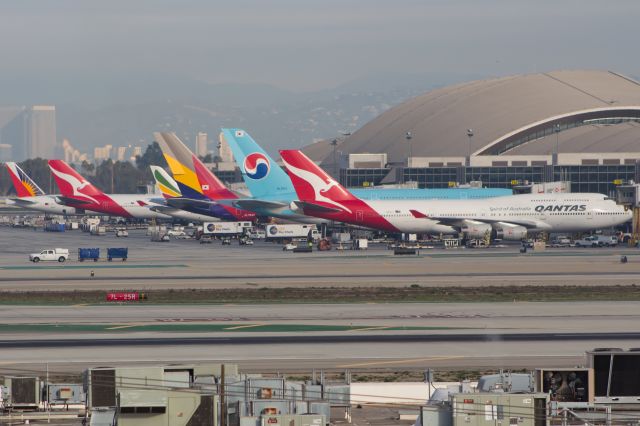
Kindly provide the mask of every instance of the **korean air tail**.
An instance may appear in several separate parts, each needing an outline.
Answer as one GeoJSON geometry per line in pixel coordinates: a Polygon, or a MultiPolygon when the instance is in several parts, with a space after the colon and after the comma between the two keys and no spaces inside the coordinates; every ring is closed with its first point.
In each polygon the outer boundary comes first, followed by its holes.
{"type": "Polygon", "coordinates": [[[162,194],[164,198],[169,199],[167,198],[181,197],[182,194],[178,185],[176,181],[160,166],[150,166],[156,185],[158,189],[162,194]]]}
{"type": "Polygon", "coordinates": [[[71,167],[67,163],[62,160],[49,160],[48,163],[56,183],[60,190],[63,199],[73,200],[75,202],[89,204],[93,203],[100,204],[99,200],[105,194],[85,179],[71,167]]]}
{"type": "Polygon", "coordinates": [[[301,202],[304,209],[310,209],[332,211],[346,211],[352,213],[345,203],[361,202],[358,198],[353,195],[299,150],[280,150],[281,156],[296,192],[301,202]]]}
{"type": "Polygon", "coordinates": [[[23,170],[14,162],[8,162],[6,165],[18,198],[37,196],[45,195],[45,193],[23,170]]]}
{"type": "Polygon", "coordinates": [[[284,170],[259,146],[247,132],[241,129],[233,128],[223,128],[221,136],[229,145],[232,151],[234,158],[242,173],[244,181],[254,198],[286,194],[292,195],[295,192],[291,181],[284,170]]]}

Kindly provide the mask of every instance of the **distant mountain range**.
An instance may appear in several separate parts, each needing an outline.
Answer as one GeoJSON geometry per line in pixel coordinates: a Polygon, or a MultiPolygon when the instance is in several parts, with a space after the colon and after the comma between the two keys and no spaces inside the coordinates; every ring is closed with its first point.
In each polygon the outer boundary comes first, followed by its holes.
{"type": "Polygon", "coordinates": [[[272,153],[283,148],[298,148],[316,140],[335,137],[342,131],[353,132],[384,111],[405,100],[434,88],[484,77],[479,75],[435,73],[419,74],[392,74],[370,75],[331,89],[304,93],[296,93],[265,84],[209,84],[182,76],[151,73],[147,75],[33,75],[5,76],[0,79],[0,89],[4,105],[54,104],[57,108],[58,139],[68,138],[75,147],[90,152],[93,147],[108,144],[116,146],[129,145],[145,145],[151,142],[153,131],[175,131],[188,145],[193,146],[196,134],[201,131],[209,132],[213,150],[220,127],[241,127],[247,130],[272,153]]]}

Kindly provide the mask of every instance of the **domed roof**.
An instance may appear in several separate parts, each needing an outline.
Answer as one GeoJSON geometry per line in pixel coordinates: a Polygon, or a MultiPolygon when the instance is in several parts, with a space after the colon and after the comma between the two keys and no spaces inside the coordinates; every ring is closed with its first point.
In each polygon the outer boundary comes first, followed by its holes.
{"type": "Polygon", "coordinates": [[[640,83],[617,73],[608,71],[556,71],[545,73],[521,75],[470,82],[434,90],[411,99],[385,112],[362,127],[341,144],[340,151],[345,154],[370,152],[387,153],[390,162],[403,162],[409,154],[409,143],[404,135],[411,133],[411,156],[416,157],[466,156],[469,148],[467,129],[472,129],[471,150],[474,155],[525,154],[536,154],[550,151],[555,144],[554,128],[558,126],[561,152],[616,152],[620,150],[640,152],[640,87],[640,83]]]}

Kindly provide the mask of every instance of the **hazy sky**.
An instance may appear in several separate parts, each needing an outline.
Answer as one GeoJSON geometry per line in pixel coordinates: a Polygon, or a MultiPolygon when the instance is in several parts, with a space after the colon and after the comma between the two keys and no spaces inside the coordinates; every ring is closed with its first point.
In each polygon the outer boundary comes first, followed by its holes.
{"type": "Polygon", "coordinates": [[[319,0],[244,0],[224,1],[202,0],[117,0],[99,1],[77,0],[3,0],[0,5],[0,74],[17,75],[24,73],[94,73],[161,72],[180,73],[214,83],[267,83],[293,90],[312,90],[332,87],[365,75],[392,72],[458,72],[486,75],[498,75],[570,68],[610,69],[633,75],[640,75],[640,0],[507,1],[485,0],[387,0],[319,0]]]}

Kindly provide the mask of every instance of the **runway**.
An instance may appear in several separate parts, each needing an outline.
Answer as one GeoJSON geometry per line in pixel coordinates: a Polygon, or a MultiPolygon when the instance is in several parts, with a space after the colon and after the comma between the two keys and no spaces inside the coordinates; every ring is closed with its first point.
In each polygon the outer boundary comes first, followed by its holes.
{"type": "Polygon", "coordinates": [[[17,329],[26,323],[36,327],[30,332],[11,333],[8,327],[0,336],[0,369],[39,368],[46,362],[52,370],[77,371],[92,365],[218,361],[239,362],[245,369],[262,370],[297,371],[315,368],[387,369],[436,367],[441,368],[534,368],[538,366],[570,366],[584,363],[584,352],[599,347],[616,347],[627,348],[640,346],[640,302],[559,302],[555,303],[456,303],[322,304],[218,305],[15,306],[7,306],[0,313],[0,321],[17,329]],[[102,332],[82,330],[81,325],[109,324],[102,332]],[[194,329],[209,324],[224,327],[216,332],[199,332],[194,329]],[[343,326],[342,331],[321,331],[323,326],[343,326]],[[312,331],[301,331],[301,325],[317,327],[312,331]],[[273,325],[279,325],[280,332],[273,332],[273,325]],[[46,331],[36,329],[46,324],[46,331]]]}
{"type": "Polygon", "coordinates": [[[268,345],[291,344],[309,344],[370,343],[391,343],[395,344],[414,343],[473,342],[546,342],[569,341],[640,341],[640,332],[628,333],[587,333],[538,333],[520,334],[516,333],[500,334],[406,334],[401,333],[387,334],[333,335],[320,334],[306,335],[286,335],[215,337],[150,337],[73,339],[34,339],[0,340],[0,349],[9,348],[74,348],[97,347],[159,346],[214,345],[268,345]]]}

